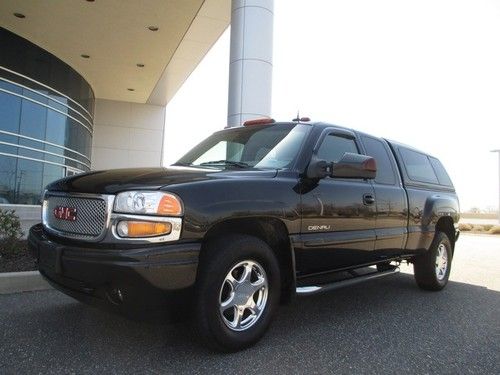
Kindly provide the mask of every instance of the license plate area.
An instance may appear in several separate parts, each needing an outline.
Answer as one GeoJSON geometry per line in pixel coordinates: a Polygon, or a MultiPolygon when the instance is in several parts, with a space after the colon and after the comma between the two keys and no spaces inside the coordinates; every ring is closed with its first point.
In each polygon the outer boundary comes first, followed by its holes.
{"type": "Polygon", "coordinates": [[[39,268],[43,271],[47,273],[60,274],[61,272],[61,262],[62,248],[47,245],[42,243],[39,249],[39,268]]]}

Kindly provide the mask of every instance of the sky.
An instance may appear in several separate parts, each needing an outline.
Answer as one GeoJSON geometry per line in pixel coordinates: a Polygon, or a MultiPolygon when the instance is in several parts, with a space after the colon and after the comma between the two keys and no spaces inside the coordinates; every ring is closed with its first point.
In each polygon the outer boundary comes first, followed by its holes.
{"type": "MultiPolygon", "coordinates": [[[[352,0],[348,1],[322,0],[275,0],[272,115],[277,121],[290,121],[297,112],[312,119],[349,127],[408,144],[436,156],[444,163],[457,189],[462,209],[498,207],[498,155],[489,151],[500,148],[500,0],[352,0]]],[[[173,163],[198,142],[226,125],[229,58],[229,28],[219,40],[167,106],[164,157],[165,166],[173,163]]]]}

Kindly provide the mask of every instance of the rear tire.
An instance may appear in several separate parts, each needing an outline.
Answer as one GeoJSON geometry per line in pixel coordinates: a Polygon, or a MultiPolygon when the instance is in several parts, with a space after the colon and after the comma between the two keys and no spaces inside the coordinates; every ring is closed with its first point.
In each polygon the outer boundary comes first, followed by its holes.
{"type": "Polygon", "coordinates": [[[380,263],[376,265],[377,271],[380,272],[384,272],[396,268],[390,263],[392,262],[383,262],[385,263],[380,263]]]}
{"type": "Polygon", "coordinates": [[[280,300],[280,271],[277,259],[269,246],[258,238],[246,235],[228,235],[210,242],[204,252],[200,260],[195,299],[194,318],[201,339],[210,347],[218,351],[231,352],[246,348],[256,343],[265,334],[280,300]]]}
{"type": "Polygon", "coordinates": [[[436,232],[435,237],[428,251],[423,254],[419,255],[413,259],[414,275],[417,284],[421,289],[433,291],[438,291],[444,288],[448,281],[451,269],[452,259],[452,245],[450,240],[446,234],[442,232],[436,232]]]}

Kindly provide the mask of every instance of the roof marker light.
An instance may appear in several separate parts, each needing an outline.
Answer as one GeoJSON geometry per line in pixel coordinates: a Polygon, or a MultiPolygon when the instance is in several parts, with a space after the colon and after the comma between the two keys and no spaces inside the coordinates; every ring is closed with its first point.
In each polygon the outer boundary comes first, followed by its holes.
{"type": "Polygon", "coordinates": [[[302,118],[297,117],[292,120],[292,121],[297,122],[308,122],[312,120],[308,117],[300,117],[302,118]]]}
{"type": "Polygon", "coordinates": [[[256,119],[245,121],[243,124],[243,126],[247,126],[260,125],[268,124],[269,125],[275,123],[275,120],[271,118],[258,118],[260,119],[256,119]]]}

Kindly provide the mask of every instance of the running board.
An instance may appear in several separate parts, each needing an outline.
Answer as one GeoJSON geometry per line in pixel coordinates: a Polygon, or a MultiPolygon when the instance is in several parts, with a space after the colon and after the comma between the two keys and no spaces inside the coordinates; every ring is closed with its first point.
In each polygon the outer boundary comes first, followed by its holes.
{"type": "Polygon", "coordinates": [[[375,272],[365,275],[355,277],[327,284],[320,285],[306,286],[297,287],[296,290],[297,295],[312,295],[321,293],[354,285],[362,282],[371,280],[399,273],[399,266],[394,268],[386,271],[379,272],[375,272]]]}

